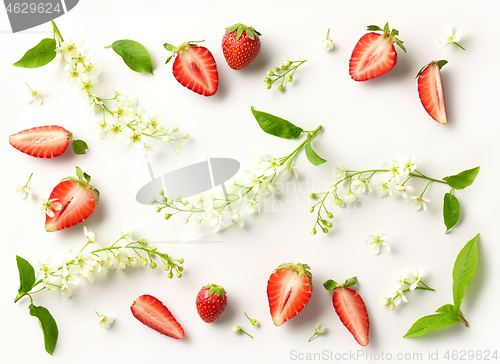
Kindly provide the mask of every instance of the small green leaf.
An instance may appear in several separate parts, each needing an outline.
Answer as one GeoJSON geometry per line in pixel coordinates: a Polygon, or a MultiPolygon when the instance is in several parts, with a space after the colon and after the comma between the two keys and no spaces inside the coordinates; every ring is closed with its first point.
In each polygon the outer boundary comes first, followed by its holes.
{"type": "Polygon", "coordinates": [[[299,137],[303,131],[303,128],[298,127],[286,120],[268,113],[263,112],[255,110],[252,105],[251,110],[260,127],[267,133],[281,138],[290,139],[295,139],[299,137]]]}
{"type": "Polygon", "coordinates": [[[173,54],[169,56],[166,61],[165,64],[168,64],[173,57],[173,54]]]}
{"type": "Polygon", "coordinates": [[[438,66],[440,69],[449,62],[446,60],[440,60],[436,62],[438,66]]]}
{"type": "Polygon", "coordinates": [[[56,43],[55,39],[49,38],[45,38],[40,41],[36,46],[28,50],[21,59],[13,64],[14,66],[28,68],[37,68],[45,65],[51,62],[55,58],[56,54],[55,47],[56,49],[56,43]]]}
{"type": "Polygon", "coordinates": [[[415,337],[423,335],[429,331],[449,326],[460,322],[460,318],[449,315],[447,314],[439,313],[426,316],[419,319],[414,323],[403,337],[415,337]]]}
{"type": "Polygon", "coordinates": [[[88,146],[86,142],[82,140],[73,140],[71,144],[72,146],[73,152],[78,155],[82,155],[86,153],[86,151],[88,148],[88,146]]]}
{"type": "Polygon", "coordinates": [[[383,31],[383,29],[378,26],[374,25],[369,25],[368,27],[367,25],[367,30],[370,31],[383,31]]]}
{"type": "Polygon", "coordinates": [[[459,312],[457,308],[454,305],[450,304],[445,304],[436,310],[437,313],[440,313],[449,315],[457,317],[459,317],[459,312]]]}
{"type": "Polygon", "coordinates": [[[85,177],[83,177],[83,172],[80,167],[77,166],[76,169],[76,173],[78,178],[81,180],[85,177]]]}
{"type": "Polygon", "coordinates": [[[337,282],[331,279],[329,279],[323,283],[324,288],[329,291],[332,292],[336,289],[338,285],[337,282]]]}
{"type": "Polygon", "coordinates": [[[480,168],[479,166],[472,169],[466,170],[456,175],[448,176],[442,179],[451,187],[458,190],[463,189],[471,185],[474,181],[479,172],[480,168]]]}
{"type": "Polygon", "coordinates": [[[164,45],[163,45],[165,49],[171,52],[175,52],[177,49],[177,47],[173,45],[168,43],[164,43],[164,45]]]}
{"type": "Polygon", "coordinates": [[[443,208],[443,215],[444,221],[446,228],[446,233],[457,224],[460,216],[460,205],[458,199],[454,195],[450,193],[446,193],[444,197],[443,208]]]}
{"type": "Polygon", "coordinates": [[[347,279],[344,284],[345,287],[350,287],[356,284],[357,283],[357,279],[356,277],[352,277],[352,278],[347,279]]]}
{"type": "Polygon", "coordinates": [[[245,29],[243,26],[239,26],[241,27],[238,27],[236,36],[236,40],[238,41],[243,33],[245,29]]]}
{"type": "Polygon", "coordinates": [[[307,142],[305,146],[305,153],[307,158],[313,165],[317,166],[322,164],[326,162],[326,160],[320,157],[312,148],[311,142],[312,138],[310,133],[308,133],[307,138],[307,142]]]}
{"type": "Polygon", "coordinates": [[[236,29],[242,24],[239,23],[235,24],[229,27],[225,28],[226,32],[229,33],[230,33],[236,30],[236,29]]]}
{"type": "Polygon", "coordinates": [[[453,298],[455,307],[459,310],[467,287],[469,284],[476,270],[478,257],[477,252],[477,243],[479,235],[478,234],[468,242],[463,248],[458,255],[455,262],[452,275],[453,277],[453,298]]]}
{"type": "Polygon", "coordinates": [[[38,318],[41,327],[43,332],[44,338],[45,349],[51,356],[54,352],[58,337],[58,328],[56,323],[53,317],[47,309],[41,306],[36,306],[31,303],[29,307],[29,311],[30,315],[38,318]]]}
{"type": "Polygon", "coordinates": [[[26,260],[16,255],[17,266],[19,273],[20,284],[18,292],[21,294],[24,293],[28,293],[33,287],[36,280],[35,272],[33,266],[26,260]]]}
{"type": "Polygon", "coordinates": [[[149,73],[153,74],[153,68],[150,56],[146,48],[141,44],[135,41],[126,39],[124,40],[119,40],[112,43],[112,47],[115,52],[122,57],[127,66],[131,69],[136,72],[143,73],[149,73]]]}

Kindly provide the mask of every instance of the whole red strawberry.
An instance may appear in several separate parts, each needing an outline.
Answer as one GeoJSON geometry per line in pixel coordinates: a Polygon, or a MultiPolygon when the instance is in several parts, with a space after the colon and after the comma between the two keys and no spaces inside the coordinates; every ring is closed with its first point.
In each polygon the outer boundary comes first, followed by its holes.
{"type": "Polygon", "coordinates": [[[366,307],[360,295],[355,291],[349,288],[347,288],[357,283],[356,277],[349,279],[343,284],[338,285],[335,281],[331,280],[326,281],[323,285],[328,291],[333,292],[332,302],[335,310],[341,321],[347,328],[361,346],[366,346],[369,342],[369,319],[366,307]]]}
{"type": "Polygon", "coordinates": [[[403,42],[396,37],[400,33],[395,29],[390,30],[388,23],[383,28],[373,25],[368,26],[367,29],[369,32],[362,36],[357,43],[352,53],[349,63],[349,73],[352,79],[356,81],[365,81],[383,75],[392,69],[395,65],[397,61],[397,54],[394,45],[395,42],[405,53],[406,51],[403,42]],[[373,31],[382,31],[383,33],[376,33],[373,31]]]}
{"type": "Polygon", "coordinates": [[[225,309],[227,304],[227,297],[226,292],[223,287],[215,284],[208,284],[201,288],[197,295],[196,300],[196,305],[197,311],[201,319],[205,322],[210,323],[216,320],[222,313],[225,309]]]}
{"type": "Polygon", "coordinates": [[[222,40],[222,48],[224,56],[230,68],[237,70],[246,67],[253,62],[259,53],[261,48],[261,42],[259,38],[261,34],[253,28],[244,25],[240,23],[237,23],[227,28],[222,40]]]}

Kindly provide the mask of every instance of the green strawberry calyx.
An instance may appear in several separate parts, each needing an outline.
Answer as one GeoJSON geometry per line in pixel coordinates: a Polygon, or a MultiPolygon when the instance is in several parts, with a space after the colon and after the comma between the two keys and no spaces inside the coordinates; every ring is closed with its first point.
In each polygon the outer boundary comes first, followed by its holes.
{"type": "Polygon", "coordinates": [[[406,54],[406,49],[403,44],[403,41],[402,41],[395,36],[399,36],[399,31],[395,29],[390,30],[388,23],[386,23],[384,27],[385,28],[379,28],[381,27],[375,25],[371,25],[367,26],[367,30],[370,31],[381,31],[384,33],[384,37],[388,38],[388,40],[392,43],[396,43],[406,54]]]}
{"type": "Polygon", "coordinates": [[[259,39],[259,36],[261,36],[261,33],[260,33],[252,27],[251,26],[247,26],[240,23],[238,23],[226,28],[225,27],[226,33],[231,33],[235,31],[236,31],[236,40],[238,41],[244,32],[245,32],[247,37],[252,40],[259,39]]]}
{"type": "Polygon", "coordinates": [[[188,41],[181,44],[177,47],[169,43],[164,43],[164,48],[168,51],[172,52],[172,53],[167,59],[165,63],[166,65],[172,59],[175,54],[181,53],[189,49],[189,47],[193,47],[197,46],[197,43],[200,43],[205,41],[203,40],[199,41],[188,41]]]}
{"type": "Polygon", "coordinates": [[[226,292],[223,287],[215,284],[207,284],[202,288],[208,290],[208,296],[210,296],[214,294],[220,297],[224,297],[226,293],[226,292]]]}
{"type": "Polygon", "coordinates": [[[100,203],[99,202],[99,198],[100,194],[98,190],[90,184],[91,178],[91,176],[86,173],[83,172],[81,168],[77,166],[76,169],[76,173],[78,178],[72,176],[64,178],[60,181],[69,180],[71,180],[79,183],[80,187],[81,187],[86,190],[90,189],[94,193],[96,200],[96,204],[100,203]]]}
{"type": "Polygon", "coordinates": [[[330,279],[323,283],[324,288],[328,291],[332,292],[336,289],[345,288],[355,285],[357,282],[357,277],[353,277],[348,279],[342,284],[338,284],[335,280],[330,279]]]}

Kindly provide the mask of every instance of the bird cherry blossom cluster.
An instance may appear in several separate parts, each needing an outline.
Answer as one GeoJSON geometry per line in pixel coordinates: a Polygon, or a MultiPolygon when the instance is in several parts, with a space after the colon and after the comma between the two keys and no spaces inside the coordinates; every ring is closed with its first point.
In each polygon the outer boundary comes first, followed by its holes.
{"type": "Polygon", "coordinates": [[[326,206],[327,197],[331,196],[335,206],[344,207],[355,202],[360,196],[373,191],[381,198],[388,196],[400,198],[413,203],[414,210],[426,210],[430,200],[423,196],[432,182],[447,184],[446,181],[429,177],[418,171],[414,157],[401,156],[388,163],[384,163],[383,168],[379,169],[371,169],[359,171],[346,169],[344,166],[336,166],[334,170],[334,175],[338,180],[330,186],[328,190],[323,192],[314,192],[310,193],[310,198],[315,199],[320,196],[323,197],[309,209],[310,213],[317,212],[316,221],[311,233],[316,234],[318,228],[326,234],[333,225],[331,221],[333,214],[326,206]],[[420,193],[414,194],[415,188],[408,183],[413,179],[422,179],[427,180],[427,184],[420,193]],[[382,174],[386,177],[382,179],[374,180],[373,176],[382,174]]]}
{"type": "Polygon", "coordinates": [[[434,290],[425,284],[422,280],[423,272],[423,268],[417,268],[413,267],[408,270],[404,270],[403,272],[394,272],[392,276],[395,282],[395,286],[393,292],[387,297],[383,299],[382,303],[390,309],[390,310],[394,310],[401,302],[406,303],[409,301],[405,295],[406,292],[417,290],[415,289],[434,291],[434,290]]]}
{"type": "Polygon", "coordinates": [[[267,72],[267,75],[264,79],[266,89],[271,89],[273,84],[277,81],[281,81],[278,87],[278,91],[282,92],[285,91],[285,81],[290,84],[293,80],[293,77],[298,67],[299,67],[308,60],[298,61],[293,61],[287,60],[279,66],[276,66],[274,69],[267,72]]]}
{"type": "Polygon", "coordinates": [[[173,198],[166,197],[164,190],[160,190],[160,200],[153,199],[151,202],[156,205],[156,212],[165,212],[164,218],[167,220],[178,214],[186,215],[182,222],[190,225],[193,229],[198,230],[203,225],[215,231],[227,226],[234,222],[243,228],[244,224],[243,216],[247,213],[252,214],[259,214],[261,209],[261,198],[274,195],[276,188],[276,179],[290,180],[293,174],[297,178],[296,168],[293,164],[294,159],[301,150],[302,146],[285,157],[275,158],[267,154],[254,156],[255,161],[251,169],[243,171],[242,175],[231,179],[224,184],[224,190],[218,193],[206,192],[187,199],[173,198]]]}
{"type": "Polygon", "coordinates": [[[134,145],[143,151],[146,157],[158,142],[163,142],[171,145],[175,153],[180,153],[180,149],[175,143],[176,141],[189,138],[189,134],[185,132],[179,132],[179,127],[174,125],[163,125],[158,114],[147,114],[138,104],[136,99],[113,90],[111,97],[99,97],[97,89],[98,75],[95,61],[88,56],[88,49],[81,49],[83,43],[76,43],[72,40],[64,41],[56,25],[52,22],[55,36],[59,45],[56,49],[57,55],[67,63],[65,70],[68,82],[79,89],[93,111],[99,112],[103,116],[97,122],[96,128],[100,137],[110,140],[114,139],[124,142],[128,145],[134,145]]]}
{"type": "Polygon", "coordinates": [[[178,278],[182,277],[183,259],[173,259],[167,254],[158,251],[155,245],[148,246],[144,238],[135,240],[131,232],[123,233],[111,246],[102,247],[97,244],[95,234],[84,227],[84,231],[87,241],[81,250],[76,253],[69,249],[63,260],[57,260],[50,256],[44,261],[38,261],[38,269],[36,273],[36,280],[29,292],[22,292],[16,297],[15,302],[26,295],[30,297],[35,293],[45,290],[61,293],[64,298],[70,298],[77,287],[84,281],[92,284],[97,277],[101,276],[114,269],[124,270],[128,267],[148,266],[153,269],[157,268],[157,259],[163,266],[164,270],[168,272],[167,277],[172,278],[175,274],[178,278]]]}

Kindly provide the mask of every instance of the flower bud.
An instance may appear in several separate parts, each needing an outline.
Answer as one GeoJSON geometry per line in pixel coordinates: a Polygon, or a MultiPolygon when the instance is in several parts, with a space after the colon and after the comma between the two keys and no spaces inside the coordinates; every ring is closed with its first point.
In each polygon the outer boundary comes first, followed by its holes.
{"type": "Polygon", "coordinates": [[[153,261],[150,262],[150,267],[151,269],[155,269],[157,268],[157,264],[153,261]]]}
{"type": "Polygon", "coordinates": [[[268,77],[265,77],[264,80],[265,83],[268,83],[272,80],[268,77]]]}
{"type": "Polygon", "coordinates": [[[327,215],[328,218],[332,219],[334,216],[331,212],[328,212],[327,215]]]}
{"type": "Polygon", "coordinates": [[[188,132],[186,132],[183,134],[183,138],[185,139],[189,139],[190,135],[188,132]]]}
{"type": "Polygon", "coordinates": [[[313,199],[316,197],[316,194],[312,192],[309,194],[309,196],[312,200],[313,199]]]}
{"type": "Polygon", "coordinates": [[[329,231],[327,227],[325,227],[322,229],[323,233],[328,233],[328,231],[329,231]]]}
{"type": "Polygon", "coordinates": [[[287,66],[290,66],[292,62],[289,60],[287,60],[283,63],[287,66]]]}
{"type": "Polygon", "coordinates": [[[291,81],[292,83],[293,77],[291,75],[287,75],[289,76],[286,76],[286,81],[290,83],[291,81]]]}
{"type": "Polygon", "coordinates": [[[274,76],[274,72],[271,70],[267,72],[267,75],[270,76],[274,76]]]}
{"type": "Polygon", "coordinates": [[[182,277],[182,273],[178,272],[177,274],[177,278],[181,278],[182,277]]]}
{"type": "Polygon", "coordinates": [[[313,228],[311,231],[311,234],[314,235],[317,233],[316,229],[313,228]]]}
{"type": "Polygon", "coordinates": [[[285,86],[281,85],[279,86],[278,87],[278,91],[283,92],[284,91],[284,87],[285,86]]]}
{"type": "Polygon", "coordinates": [[[314,207],[310,207],[309,209],[309,213],[310,211],[311,213],[314,212],[314,207]]]}
{"type": "Polygon", "coordinates": [[[169,279],[173,278],[173,274],[174,273],[170,272],[167,274],[167,278],[169,279]]]}
{"type": "Polygon", "coordinates": [[[172,215],[168,213],[166,213],[164,217],[165,220],[169,220],[172,215]]]}
{"type": "Polygon", "coordinates": [[[182,264],[184,263],[184,259],[180,258],[182,259],[178,259],[178,261],[181,265],[182,264]]]}
{"type": "Polygon", "coordinates": [[[266,89],[271,89],[272,85],[271,84],[267,84],[265,85],[266,89]]]}
{"type": "Polygon", "coordinates": [[[274,72],[279,72],[280,70],[280,68],[279,67],[275,67],[274,70],[274,72]]]}
{"type": "Polygon", "coordinates": [[[144,257],[141,257],[140,259],[140,263],[142,266],[146,266],[148,264],[148,260],[144,257]]]}

